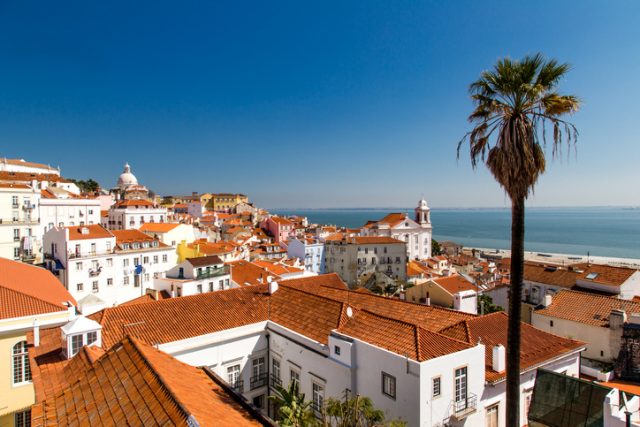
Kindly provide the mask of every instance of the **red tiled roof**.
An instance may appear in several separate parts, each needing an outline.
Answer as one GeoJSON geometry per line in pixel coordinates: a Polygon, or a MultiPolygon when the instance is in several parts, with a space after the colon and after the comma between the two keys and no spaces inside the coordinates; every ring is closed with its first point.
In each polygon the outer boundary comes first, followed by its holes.
{"type": "MultiPolygon", "coordinates": [[[[500,344],[507,348],[507,334],[508,316],[503,312],[499,312],[466,320],[440,331],[444,335],[475,345],[480,341],[485,345],[485,361],[486,367],[485,376],[487,381],[495,382],[506,378],[506,371],[500,373],[492,370],[493,360],[493,347],[500,344]]],[[[520,360],[521,370],[526,370],[553,358],[584,348],[585,343],[553,335],[522,322],[521,329],[522,334],[520,360]]]]}
{"type": "Polygon", "coordinates": [[[581,292],[569,290],[563,290],[553,295],[551,305],[534,313],[541,315],[559,318],[589,325],[607,328],[609,325],[609,317],[612,310],[616,309],[625,311],[628,313],[640,313],[640,303],[632,301],[594,294],[590,292],[581,292]]]}
{"type": "Polygon", "coordinates": [[[68,226],[65,228],[69,230],[69,240],[73,241],[78,240],[97,239],[114,237],[113,236],[110,231],[105,228],[99,224],[92,224],[94,225],[72,226],[68,226]]]}
{"type": "Polygon", "coordinates": [[[524,279],[528,281],[552,285],[565,288],[570,288],[575,285],[576,277],[579,276],[575,272],[558,268],[550,267],[528,263],[526,263],[524,267],[524,279]]]}
{"type": "Polygon", "coordinates": [[[72,305],[78,305],[75,300],[58,280],[46,269],[27,264],[6,259],[0,257],[0,290],[2,294],[0,308],[0,319],[33,315],[67,310],[67,306],[62,303],[69,301],[72,305]]]}
{"type": "Polygon", "coordinates": [[[459,292],[468,291],[477,291],[477,287],[462,276],[460,275],[454,275],[452,276],[444,277],[433,279],[432,280],[452,295],[459,292]]]}
{"type": "Polygon", "coordinates": [[[605,265],[591,264],[582,263],[573,265],[572,268],[580,271],[577,278],[582,281],[598,283],[607,285],[620,286],[630,278],[630,277],[639,270],[625,267],[617,267],[605,265]],[[591,275],[597,275],[593,278],[589,278],[591,275]]]}
{"type": "Polygon", "coordinates": [[[166,223],[148,222],[141,225],[142,226],[138,229],[143,232],[148,232],[165,233],[170,231],[174,229],[180,225],[179,223],[166,223]]]}
{"type": "Polygon", "coordinates": [[[244,260],[240,260],[238,261],[234,261],[227,263],[230,267],[230,272],[232,281],[241,286],[247,284],[252,285],[263,284],[267,282],[267,277],[269,276],[273,277],[273,280],[278,280],[281,278],[277,275],[269,272],[255,264],[244,260]]]}
{"type": "Polygon", "coordinates": [[[77,371],[66,373],[67,385],[61,391],[47,395],[45,400],[35,405],[32,411],[32,426],[67,425],[105,425],[186,426],[196,424],[202,426],[229,426],[262,425],[241,404],[237,403],[226,389],[204,370],[190,366],[132,337],[126,337],[97,360],[77,371]]]}
{"type": "Polygon", "coordinates": [[[122,200],[117,202],[114,206],[114,208],[121,208],[133,206],[134,207],[153,207],[157,206],[153,203],[147,200],[122,200]]]}
{"type": "Polygon", "coordinates": [[[425,329],[414,324],[378,315],[365,310],[355,310],[352,318],[347,321],[338,329],[339,333],[364,341],[397,354],[403,355],[417,361],[423,361],[473,347],[469,344],[425,329]]]}
{"type": "Polygon", "coordinates": [[[8,188],[15,189],[28,190],[32,190],[30,189],[32,188],[25,184],[2,183],[1,183],[0,184],[0,188],[8,188]]]}

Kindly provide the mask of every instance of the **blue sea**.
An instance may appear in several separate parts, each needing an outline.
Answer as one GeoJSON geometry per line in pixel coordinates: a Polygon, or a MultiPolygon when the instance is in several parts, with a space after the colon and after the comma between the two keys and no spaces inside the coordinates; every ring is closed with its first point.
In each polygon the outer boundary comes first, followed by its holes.
{"type": "MultiPolygon", "coordinates": [[[[640,259],[640,208],[602,207],[580,207],[578,208],[528,208],[526,212],[526,226],[525,247],[527,251],[584,255],[635,258],[640,259]]],[[[510,209],[493,208],[463,209],[441,209],[435,208],[430,211],[435,240],[452,240],[465,246],[502,249],[510,249],[510,230],[511,214],[510,209]]],[[[369,220],[376,220],[391,212],[408,212],[413,218],[413,208],[381,208],[374,209],[272,209],[272,213],[280,215],[299,215],[308,217],[309,222],[359,228],[369,220]]]]}

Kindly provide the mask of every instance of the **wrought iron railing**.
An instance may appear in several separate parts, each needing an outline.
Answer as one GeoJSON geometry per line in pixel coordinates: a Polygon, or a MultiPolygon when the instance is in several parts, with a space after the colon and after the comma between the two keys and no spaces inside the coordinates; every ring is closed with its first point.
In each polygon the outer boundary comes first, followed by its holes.
{"type": "Polygon", "coordinates": [[[267,374],[265,373],[261,373],[259,374],[251,377],[250,380],[250,389],[252,390],[265,386],[267,383],[267,374]]]}

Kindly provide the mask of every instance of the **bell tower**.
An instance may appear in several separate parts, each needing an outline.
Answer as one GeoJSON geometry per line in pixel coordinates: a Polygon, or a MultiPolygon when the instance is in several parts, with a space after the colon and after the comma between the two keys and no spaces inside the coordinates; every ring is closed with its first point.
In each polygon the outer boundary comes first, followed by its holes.
{"type": "Polygon", "coordinates": [[[421,227],[425,227],[431,225],[430,218],[430,209],[427,204],[427,202],[423,197],[418,203],[418,205],[415,209],[415,220],[421,227]]]}

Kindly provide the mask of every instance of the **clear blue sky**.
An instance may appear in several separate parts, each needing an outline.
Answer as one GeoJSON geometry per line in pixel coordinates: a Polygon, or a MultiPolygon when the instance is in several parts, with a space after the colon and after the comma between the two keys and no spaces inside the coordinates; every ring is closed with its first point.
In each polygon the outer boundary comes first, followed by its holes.
{"type": "Polygon", "coordinates": [[[640,205],[640,146],[636,125],[640,117],[640,1],[632,1],[343,1],[92,2],[0,1],[0,155],[59,165],[67,177],[97,179],[104,187],[112,187],[127,160],[140,181],[160,194],[236,191],[247,193],[262,207],[412,206],[423,193],[432,206],[504,206],[508,200],[483,167],[473,173],[466,157],[456,162],[455,144],[469,128],[466,118],[472,108],[467,92],[468,84],[502,56],[518,57],[540,51],[574,66],[561,88],[584,99],[583,110],[572,118],[581,132],[577,159],[552,162],[529,204],[537,206],[584,205],[640,205]]]}

